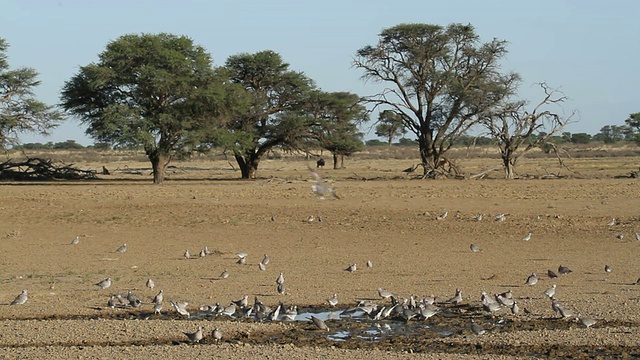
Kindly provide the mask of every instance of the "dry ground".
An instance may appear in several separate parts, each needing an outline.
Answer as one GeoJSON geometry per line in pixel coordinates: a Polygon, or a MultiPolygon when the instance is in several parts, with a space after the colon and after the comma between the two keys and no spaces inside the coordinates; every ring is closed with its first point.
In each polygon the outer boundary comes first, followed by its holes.
{"type": "MultiPolygon", "coordinates": [[[[569,175],[569,179],[500,181],[500,173],[492,173],[489,180],[410,180],[400,172],[412,163],[405,160],[354,160],[344,170],[319,170],[335,187],[341,199],[317,199],[310,190],[311,178],[305,161],[264,161],[257,181],[240,181],[225,161],[177,163],[164,186],[151,185],[146,164],[124,160],[105,164],[115,173],[92,182],[0,183],[0,357],[10,358],[199,357],[229,358],[233,356],[283,358],[400,358],[413,350],[419,358],[498,357],[515,347],[513,354],[596,356],[599,349],[612,356],[640,355],[640,286],[633,285],[640,275],[640,243],[633,237],[640,224],[640,184],[637,179],[613,179],[638,168],[640,158],[576,159],[569,170],[543,160],[529,160],[520,173],[569,175]],[[531,313],[515,319],[503,310],[498,316],[515,325],[509,332],[490,326],[486,335],[474,336],[464,323],[450,338],[428,339],[401,336],[378,346],[333,343],[307,325],[172,319],[126,320],[127,309],[104,309],[110,294],[131,290],[147,302],[161,288],[167,300],[189,301],[192,311],[204,304],[237,300],[242,294],[257,295],[268,305],[295,304],[302,306],[323,306],[334,291],[346,307],[360,299],[377,299],[377,287],[388,289],[401,296],[434,294],[446,299],[462,288],[466,304],[477,307],[482,289],[492,293],[510,290],[531,313]],[[557,299],[577,313],[599,320],[593,329],[557,319],[542,291],[557,283],[557,299]],[[186,344],[182,331],[194,331],[199,324],[209,331],[218,325],[226,334],[224,343],[186,344]],[[553,281],[542,275],[563,263],[574,271],[553,281]],[[206,245],[214,253],[207,258],[185,260],[182,255],[187,248],[194,255],[206,245]],[[21,289],[28,289],[30,298],[25,305],[8,306],[21,289]],[[278,296],[274,282],[280,271],[285,274],[287,294],[278,296]],[[107,277],[114,278],[112,288],[101,290],[93,284],[107,277]],[[272,258],[266,272],[259,271],[257,264],[265,253],[272,258]],[[536,286],[522,285],[532,271],[542,276],[536,286]],[[235,265],[235,253],[248,252],[247,265],[235,265]],[[148,277],[155,279],[155,290],[144,288],[148,277]],[[504,223],[492,220],[498,213],[508,213],[504,223]],[[343,271],[351,262],[359,265],[355,273],[343,271]],[[485,250],[477,254],[468,249],[472,242],[485,250]],[[127,253],[113,253],[123,242],[128,245],[127,253]],[[518,324],[538,324],[531,329],[518,331],[518,324]],[[323,222],[305,222],[309,215],[323,218],[323,222]],[[226,268],[231,275],[226,280],[216,279],[226,268]],[[529,242],[521,240],[530,230],[534,234],[529,242]],[[481,223],[472,220],[478,214],[486,215],[481,223]],[[609,275],[603,271],[605,263],[614,269],[609,275]],[[437,215],[447,211],[447,219],[436,220],[437,215]],[[79,245],[67,245],[78,234],[79,245]],[[371,270],[364,267],[367,260],[374,262],[371,270]],[[614,217],[615,225],[606,225],[614,217]]],[[[466,169],[480,170],[487,164],[468,159],[466,169]]],[[[98,168],[98,164],[75,164],[81,166],[98,168]]]]}

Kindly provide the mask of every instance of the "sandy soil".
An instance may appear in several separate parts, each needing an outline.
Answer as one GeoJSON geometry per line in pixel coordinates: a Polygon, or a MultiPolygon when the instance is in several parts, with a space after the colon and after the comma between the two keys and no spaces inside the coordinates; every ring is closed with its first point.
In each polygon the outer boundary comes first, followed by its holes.
{"type": "MultiPolygon", "coordinates": [[[[412,352],[419,358],[500,357],[511,347],[514,354],[595,356],[598,348],[613,356],[640,355],[640,286],[634,285],[639,276],[640,243],[634,237],[640,225],[640,183],[635,179],[615,179],[591,174],[579,179],[539,180],[410,180],[396,174],[381,180],[362,181],[358,176],[373,178],[375,167],[403,169],[403,163],[355,164],[348,170],[319,170],[322,175],[331,180],[341,198],[320,200],[310,191],[311,177],[303,164],[264,164],[263,179],[248,181],[217,178],[215,165],[209,173],[182,171],[161,186],[149,185],[149,177],[111,176],[95,182],[0,183],[0,327],[0,358],[142,358],[229,357],[308,358],[401,358],[412,352]],[[380,286],[402,297],[435,295],[448,300],[459,287],[464,293],[464,306],[452,314],[476,313],[489,332],[479,337],[470,332],[466,317],[450,337],[430,338],[399,336],[380,345],[331,341],[307,323],[258,323],[235,320],[188,320],[175,316],[148,320],[128,319],[151,310],[150,298],[163,288],[166,312],[172,313],[168,301],[188,301],[191,312],[206,304],[228,304],[246,294],[274,307],[280,302],[301,307],[327,307],[326,299],[338,292],[341,306],[350,307],[363,298],[386,304],[376,293],[380,286]],[[509,290],[530,313],[514,317],[502,309],[496,317],[513,325],[501,330],[491,316],[478,311],[482,289],[491,294],[509,290]],[[578,315],[595,318],[599,322],[590,330],[568,320],[558,320],[542,291],[557,283],[556,298],[578,315]],[[125,294],[129,289],[144,301],[140,310],[106,308],[110,294],[125,294]],[[188,344],[183,332],[192,332],[200,324],[208,335],[216,325],[224,331],[223,343],[215,344],[207,335],[203,344],[188,344]],[[561,263],[574,271],[553,280],[546,277],[547,269],[556,270],[561,263]],[[21,289],[28,289],[29,299],[24,305],[8,306],[21,289]],[[194,256],[206,245],[213,253],[203,258],[185,259],[182,254],[188,249],[194,256]],[[285,274],[286,295],[277,294],[275,281],[280,271],[285,274]],[[114,284],[104,291],[93,284],[109,276],[114,284]],[[266,253],[272,259],[266,271],[260,271],[257,264],[266,253]],[[534,287],[523,284],[533,271],[541,276],[534,287]],[[237,252],[249,253],[246,265],[235,264],[237,252]],[[359,266],[353,274],[343,270],[354,262],[359,266]],[[496,214],[507,213],[505,222],[493,221],[496,214]],[[148,278],[155,280],[155,290],[144,287],[148,278]],[[484,250],[475,254],[469,250],[471,242],[484,250]],[[125,242],[127,253],[113,252],[125,242]],[[227,269],[230,275],[226,280],[218,276],[227,269]],[[533,233],[530,241],[521,240],[529,232],[533,233]],[[479,214],[485,214],[482,222],[473,220],[479,214]],[[324,221],[305,221],[311,215],[324,221]],[[78,235],[80,244],[68,245],[78,235]],[[364,265],[368,259],[375,265],[369,269],[364,265]],[[605,274],[605,263],[614,270],[605,274]],[[446,211],[446,219],[436,218],[446,211]]],[[[343,326],[336,320],[331,327],[343,326]]],[[[625,164],[639,161],[624,159],[625,164]]]]}

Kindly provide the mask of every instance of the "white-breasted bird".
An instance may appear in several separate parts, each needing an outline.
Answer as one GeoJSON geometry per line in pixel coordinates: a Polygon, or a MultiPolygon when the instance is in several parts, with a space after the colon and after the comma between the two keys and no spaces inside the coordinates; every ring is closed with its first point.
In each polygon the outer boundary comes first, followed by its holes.
{"type": "Polygon", "coordinates": [[[334,293],[332,297],[328,299],[327,300],[330,306],[335,307],[338,303],[338,298],[337,293],[334,293]]]}
{"type": "Polygon", "coordinates": [[[227,269],[226,269],[219,275],[219,279],[227,279],[229,276],[230,275],[227,269]]]}
{"type": "Polygon", "coordinates": [[[556,284],[553,284],[553,285],[545,290],[544,295],[548,297],[549,298],[553,298],[556,292],[556,284]]]}
{"type": "Polygon", "coordinates": [[[596,324],[597,322],[595,319],[587,317],[582,317],[578,320],[587,328],[589,328],[596,324]]]}
{"type": "Polygon", "coordinates": [[[538,278],[536,274],[537,273],[531,273],[533,274],[529,275],[525,283],[527,285],[533,286],[534,285],[538,282],[538,278]]]}
{"type": "Polygon", "coordinates": [[[171,302],[171,306],[181,315],[188,317],[190,316],[190,314],[187,310],[188,303],[186,302],[171,302]]]}
{"type": "Polygon", "coordinates": [[[270,262],[270,258],[266,253],[260,263],[264,265],[268,265],[270,262]]]}
{"type": "Polygon", "coordinates": [[[616,224],[616,220],[615,218],[611,218],[613,219],[606,224],[609,226],[614,226],[616,224]]]}
{"type": "Polygon", "coordinates": [[[26,303],[28,299],[27,289],[23,289],[21,293],[15,297],[15,299],[9,304],[12,305],[21,305],[26,303]]]}
{"type": "Polygon", "coordinates": [[[163,300],[163,290],[160,290],[159,293],[154,296],[153,301],[154,304],[162,304],[163,300]]]}
{"type": "Polygon", "coordinates": [[[317,172],[313,168],[309,167],[309,169],[317,182],[311,186],[313,193],[321,199],[323,199],[327,196],[330,196],[339,199],[339,196],[335,192],[332,186],[324,181],[317,172]]]}
{"type": "Polygon", "coordinates": [[[190,259],[191,257],[191,255],[188,249],[186,251],[185,249],[184,255],[183,255],[185,259],[190,259]]]}
{"type": "Polygon", "coordinates": [[[285,279],[284,278],[283,272],[280,272],[280,273],[275,282],[279,285],[284,283],[285,279]]]}
{"type": "Polygon", "coordinates": [[[524,241],[528,241],[530,240],[532,236],[532,232],[529,232],[529,233],[521,239],[524,241]]]}
{"type": "Polygon", "coordinates": [[[155,282],[150,278],[149,278],[146,283],[147,288],[152,289],[155,287],[155,282]]]}
{"type": "Polygon", "coordinates": [[[101,288],[101,289],[105,289],[109,288],[112,284],[112,279],[109,277],[95,284],[97,286],[101,288]]]}
{"type": "Polygon", "coordinates": [[[352,263],[354,264],[351,264],[346,268],[344,270],[349,272],[351,273],[356,271],[357,270],[357,266],[356,263],[352,263]]]}
{"type": "Polygon", "coordinates": [[[80,236],[76,236],[71,242],[70,245],[77,245],[80,241],[80,236]]]}
{"type": "Polygon", "coordinates": [[[371,260],[368,260],[366,264],[367,268],[373,268],[373,264],[371,260]]]}
{"type": "Polygon", "coordinates": [[[607,273],[611,273],[612,271],[611,265],[610,267],[607,263],[604,268],[604,271],[607,273]]]}
{"type": "Polygon", "coordinates": [[[483,328],[472,319],[471,322],[471,330],[477,335],[482,335],[486,333],[486,330],[483,328]]]}
{"type": "Polygon", "coordinates": [[[115,250],[115,252],[121,253],[125,253],[127,250],[127,244],[125,243],[115,250]]]}
{"type": "Polygon", "coordinates": [[[471,244],[470,246],[470,250],[475,253],[480,252],[482,252],[482,248],[479,247],[474,244],[471,244]]]}
{"type": "Polygon", "coordinates": [[[390,291],[385,290],[382,288],[378,288],[377,290],[380,297],[384,298],[382,299],[387,299],[393,296],[393,293],[389,292],[390,291]]]}
{"type": "Polygon", "coordinates": [[[222,337],[222,333],[217,326],[212,332],[211,337],[212,335],[212,337],[216,343],[221,341],[222,337]]]}

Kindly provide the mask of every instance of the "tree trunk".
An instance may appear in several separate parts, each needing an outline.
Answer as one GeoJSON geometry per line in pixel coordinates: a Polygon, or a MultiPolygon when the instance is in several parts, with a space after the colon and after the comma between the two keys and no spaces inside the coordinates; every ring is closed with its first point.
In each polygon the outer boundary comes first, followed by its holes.
{"type": "Polygon", "coordinates": [[[435,151],[432,146],[432,142],[431,138],[427,138],[432,135],[430,134],[423,133],[418,139],[421,160],[423,165],[424,171],[423,175],[427,175],[430,169],[435,169],[439,161],[440,154],[435,151]]]}
{"type": "Polygon", "coordinates": [[[256,173],[259,163],[259,158],[251,154],[247,160],[244,156],[236,153],[235,157],[241,171],[241,175],[242,179],[256,179],[256,173]]]}
{"type": "Polygon", "coordinates": [[[515,175],[515,161],[512,157],[510,153],[507,152],[502,154],[502,158],[505,172],[505,179],[509,180],[514,179],[515,175]]]}
{"type": "Polygon", "coordinates": [[[159,153],[157,150],[148,154],[149,160],[151,161],[153,172],[153,180],[154,184],[162,184],[164,181],[167,167],[171,159],[169,155],[159,153]]]}
{"type": "Polygon", "coordinates": [[[333,153],[332,155],[333,159],[333,167],[334,171],[335,169],[339,169],[338,164],[338,159],[337,154],[333,153]]]}

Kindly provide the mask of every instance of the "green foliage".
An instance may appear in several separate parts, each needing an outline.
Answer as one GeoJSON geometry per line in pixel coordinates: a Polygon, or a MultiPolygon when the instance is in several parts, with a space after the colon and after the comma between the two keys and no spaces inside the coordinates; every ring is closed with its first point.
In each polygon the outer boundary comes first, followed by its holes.
{"type": "Polygon", "coordinates": [[[99,61],[85,66],[64,85],[61,97],[63,107],[88,125],[87,134],[99,142],[111,144],[117,147],[143,147],[154,168],[154,182],[161,183],[164,178],[164,170],[172,158],[189,152],[202,138],[201,132],[214,126],[217,120],[219,106],[223,97],[222,82],[213,70],[210,56],[202,47],[194,45],[192,40],[184,36],[162,33],[158,34],[125,35],[108,44],[105,51],[99,55],[99,61]]]}
{"type": "Polygon", "coordinates": [[[309,91],[314,88],[314,82],[302,73],[289,70],[289,64],[285,63],[279,54],[269,50],[250,54],[244,53],[228,57],[223,70],[219,70],[236,86],[227,92],[234,95],[225,98],[234,103],[225,115],[223,127],[210,132],[208,138],[212,144],[224,147],[232,151],[241,169],[243,178],[253,178],[263,155],[274,147],[291,148],[299,147],[301,139],[310,131],[306,117],[298,115],[302,105],[306,101],[309,91]]]}
{"type": "Polygon", "coordinates": [[[625,122],[628,128],[629,138],[634,141],[640,146],[640,113],[634,113],[630,114],[629,118],[625,120],[625,122]]]}
{"type": "Polygon", "coordinates": [[[415,135],[418,140],[422,161],[434,168],[442,155],[450,148],[457,138],[466,133],[478,120],[479,115],[491,108],[513,93],[520,76],[514,73],[502,74],[498,63],[507,53],[505,41],[495,39],[482,44],[472,25],[452,24],[446,27],[427,24],[401,24],[382,31],[376,46],[366,46],[358,50],[354,65],[364,71],[363,79],[385,84],[387,88],[381,92],[367,98],[368,102],[377,106],[389,107],[402,117],[405,127],[415,135]]]}
{"type": "Polygon", "coordinates": [[[45,135],[52,129],[58,126],[63,119],[63,115],[53,107],[35,99],[33,89],[41,83],[37,80],[38,74],[34,69],[24,68],[9,70],[7,50],[9,46],[5,39],[0,38],[0,148],[18,144],[18,133],[34,133],[45,135]]]}
{"type": "Polygon", "coordinates": [[[402,146],[415,146],[418,144],[417,140],[413,139],[405,138],[404,137],[400,139],[399,140],[396,144],[393,145],[402,146]]]}
{"type": "Polygon", "coordinates": [[[385,146],[389,144],[386,142],[384,142],[378,139],[372,139],[365,141],[365,145],[368,146],[385,146]]]}
{"type": "Polygon", "coordinates": [[[402,115],[395,112],[391,110],[385,110],[379,113],[378,123],[375,129],[375,134],[380,137],[388,139],[387,140],[389,146],[393,143],[393,139],[399,136],[406,134],[407,132],[402,119],[402,115]]]}
{"type": "Polygon", "coordinates": [[[571,135],[570,141],[575,144],[587,144],[592,141],[592,137],[590,134],[584,133],[575,133],[571,135]]]}

